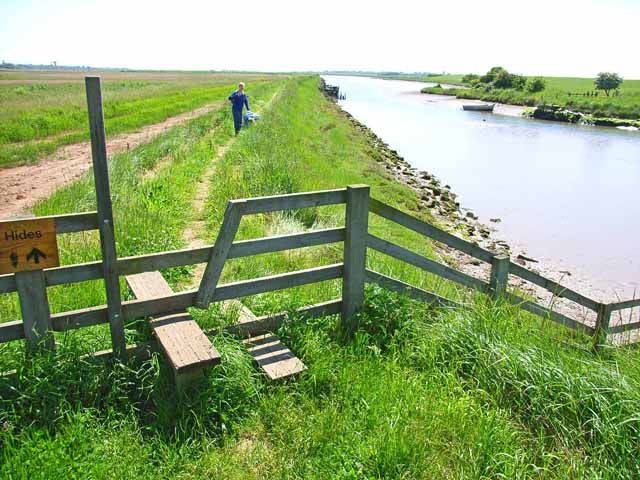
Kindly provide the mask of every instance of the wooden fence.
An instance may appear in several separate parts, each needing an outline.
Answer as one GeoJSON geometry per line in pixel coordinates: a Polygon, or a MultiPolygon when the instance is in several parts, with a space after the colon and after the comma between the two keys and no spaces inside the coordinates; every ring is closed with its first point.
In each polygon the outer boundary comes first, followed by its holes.
{"type": "MultiPolygon", "coordinates": [[[[60,332],[89,326],[110,323],[115,354],[123,355],[127,346],[117,349],[116,345],[124,336],[125,322],[144,317],[165,315],[192,307],[204,308],[211,303],[341,278],[342,282],[342,298],[303,309],[309,315],[341,314],[343,327],[349,333],[356,327],[350,319],[362,307],[365,282],[374,282],[385,288],[405,293],[417,299],[443,306],[457,306],[453,301],[366,268],[366,249],[373,249],[445,279],[518,305],[524,310],[593,336],[599,343],[610,333],[640,328],[640,323],[609,327],[612,311],[640,306],[640,300],[606,304],[599,303],[510,261],[508,257],[498,255],[369,197],[369,188],[361,184],[343,189],[230,201],[216,243],[210,246],[121,258],[115,257],[110,271],[106,271],[105,260],[42,270],[38,280],[27,285],[21,283],[20,274],[0,275],[0,293],[18,292],[21,305],[31,305],[22,311],[23,319],[0,324],[0,342],[26,339],[31,348],[41,346],[43,339],[51,339],[51,331],[60,332]],[[206,262],[207,267],[199,288],[149,300],[120,301],[120,296],[103,305],[49,315],[46,292],[47,287],[64,284],[121,276],[206,262]],[[344,242],[344,258],[342,263],[225,284],[218,283],[225,261],[229,259],[334,243],[344,242]],[[233,241],[241,218],[247,215],[346,203],[346,221],[344,227],[247,240],[233,241]],[[369,212],[377,215],[491,265],[491,275],[489,283],[368,233],[369,212]],[[593,327],[506,291],[509,273],[539,286],[560,297],[573,301],[597,314],[597,324],[593,327]],[[115,302],[119,317],[110,316],[109,302],[115,302]]],[[[53,216],[60,234],[98,229],[99,223],[97,212],[53,216]]],[[[253,333],[269,330],[277,326],[280,316],[263,319],[251,327],[253,333]]]]}
{"type": "MultiPolygon", "coordinates": [[[[25,339],[29,348],[56,348],[52,333],[109,323],[114,354],[122,359],[128,355],[124,332],[125,322],[144,317],[166,315],[193,307],[204,308],[211,303],[342,278],[342,295],[339,299],[303,308],[300,313],[313,316],[341,313],[341,327],[348,334],[355,330],[354,315],[363,305],[365,281],[375,283],[385,288],[405,293],[417,299],[443,306],[456,306],[453,301],[366,268],[367,249],[373,249],[445,279],[518,305],[524,310],[593,336],[596,344],[603,343],[607,334],[640,328],[640,322],[610,327],[611,312],[640,306],[640,299],[608,304],[597,302],[489,251],[411,216],[370,197],[368,185],[356,185],[341,189],[229,201],[215,245],[122,258],[117,257],[114,238],[99,78],[89,76],[86,81],[91,131],[98,212],[53,216],[58,235],[100,229],[102,260],[93,262],[0,276],[0,294],[18,292],[23,319],[0,324],[0,343],[25,339]],[[342,263],[225,284],[218,284],[226,259],[230,259],[340,242],[344,243],[344,257],[342,263]],[[242,216],[339,204],[346,205],[345,227],[341,227],[273,237],[234,241],[242,216]],[[377,237],[369,233],[368,222],[370,212],[491,265],[490,282],[481,280],[377,237]],[[207,262],[207,267],[199,288],[152,299],[122,301],[119,278],[126,275],[207,262]],[[47,287],[89,281],[103,278],[108,304],[59,313],[50,314],[47,287]],[[573,301],[597,314],[597,321],[594,327],[506,291],[509,273],[545,289],[556,296],[573,301]]],[[[260,319],[242,328],[253,334],[263,333],[277,327],[285,316],[280,314],[260,319]]]]}

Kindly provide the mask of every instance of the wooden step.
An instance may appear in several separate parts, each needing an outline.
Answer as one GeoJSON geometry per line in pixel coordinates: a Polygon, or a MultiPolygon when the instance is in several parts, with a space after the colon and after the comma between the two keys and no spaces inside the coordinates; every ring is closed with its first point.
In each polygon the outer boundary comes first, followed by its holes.
{"type": "Polygon", "coordinates": [[[258,365],[272,381],[284,380],[300,373],[307,369],[301,360],[296,357],[285,345],[283,345],[278,337],[272,334],[265,334],[248,339],[244,341],[248,348],[248,350],[258,365]]]}
{"type": "MultiPolygon", "coordinates": [[[[204,375],[204,369],[221,362],[221,357],[206,335],[187,312],[155,317],[150,323],[152,330],[168,361],[173,370],[177,387],[181,388],[195,379],[204,375]]],[[[136,298],[143,300],[164,297],[174,293],[160,272],[155,271],[126,276],[126,280],[136,298]]]]}
{"type": "MultiPolygon", "coordinates": [[[[258,365],[264,372],[271,381],[281,381],[296,375],[307,369],[304,363],[299,359],[282,343],[278,337],[272,334],[266,334],[249,338],[243,341],[247,346],[248,350],[258,365]]],[[[252,312],[238,301],[235,300],[230,302],[226,308],[238,308],[239,312],[238,323],[252,322],[258,318],[252,312]]]]}

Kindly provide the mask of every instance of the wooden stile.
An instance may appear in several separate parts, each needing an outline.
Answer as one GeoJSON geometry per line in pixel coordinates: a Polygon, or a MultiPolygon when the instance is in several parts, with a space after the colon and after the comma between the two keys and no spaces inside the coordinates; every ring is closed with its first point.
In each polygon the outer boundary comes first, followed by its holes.
{"type": "MultiPolygon", "coordinates": [[[[154,334],[172,369],[177,388],[182,389],[204,375],[204,368],[220,363],[221,357],[205,334],[187,312],[183,312],[161,316],[151,320],[150,325],[154,334]]],[[[168,295],[173,295],[173,291],[158,271],[126,276],[127,283],[136,297],[142,300],[148,300],[162,298],[168,295]]]]}
{"type": "Polygon", "coordinates": [[[122,360],[126,360],[126,345],[120,291],[113,217],[110,193],[103,109],[102,108],[101,81],[99,77],[85,77],[86,93],[87,97],[93,166],[98,212],[98,224],[100,235],[103,271],[106,293],[112,343],[115,356],[122,360]]]}

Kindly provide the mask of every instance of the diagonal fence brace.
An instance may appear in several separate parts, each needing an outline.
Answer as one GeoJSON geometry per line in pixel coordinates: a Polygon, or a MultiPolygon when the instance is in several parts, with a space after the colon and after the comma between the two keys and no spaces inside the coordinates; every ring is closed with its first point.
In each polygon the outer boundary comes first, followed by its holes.
{"type": "Polygon", "coordinates": [[[215,290],[230,249],[236,234],[246,206],[246,201],[242,200],[229,202],[225,211],[224,218],[217,238],[208,260],[207,266],[199,286],[196,302],[196,306],[202,309],[206,309],[213,300],[215,290]]]}

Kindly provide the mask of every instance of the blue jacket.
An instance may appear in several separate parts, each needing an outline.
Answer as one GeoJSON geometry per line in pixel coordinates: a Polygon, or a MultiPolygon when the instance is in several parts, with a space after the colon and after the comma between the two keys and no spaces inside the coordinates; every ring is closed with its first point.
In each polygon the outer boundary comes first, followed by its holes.
{"type": "Polygon", "coordinates": [[[232,110],[236,112],[242,112],[244,106],[246,106],[247,110],[250,110],[249,104],[248,102],[247,95],[236,90],[227,98],[232,104],[232,110]]]}

